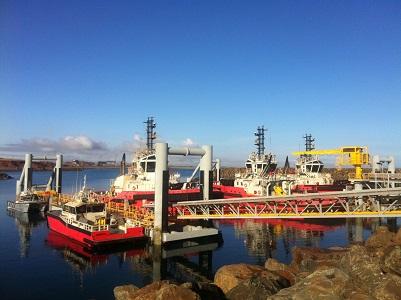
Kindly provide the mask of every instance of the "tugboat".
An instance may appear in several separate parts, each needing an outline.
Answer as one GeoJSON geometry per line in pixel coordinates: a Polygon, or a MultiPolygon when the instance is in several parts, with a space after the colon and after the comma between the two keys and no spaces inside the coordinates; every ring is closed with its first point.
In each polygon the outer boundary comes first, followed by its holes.
{"type": "MultiPolygon", "coordinates": [[[[339,184],[335,184],[330,174],[322,172],[324,165],[317,155],[302,155],[297,159],[295,173],[291,174],[287,173],[289,167],[288,156],[283,170],[279,172],[276,170],[277,166],[276,156],[271,153],[265,154],[264,135],[265,130],[263,126],[257,128],[255,145],[257,146],[257,152],[251,153],[245,164],[246,170],[245,174],[235,174],[234,188],[241,188],[246,192],[246,196],[255,196],[284,195],[294,193],[320,192],[341,190],[345,187],[339,184]]],[[[306,151],[310,151],[314,149],[314,140],[310,134],[304,136],[306,151]]]]}
{"type": "Polygon", "coordinates": [[[51,210],[47,214],[48,227],[52,230],[57,232],[71,239],[81,243],[90,248],[102,248],[103,246],[112,245],[135,241],[144,238],[144,227],[136,224],[129,219],[120,218],[116,219],[113,215],[109,215],[106,211],[105,203],[93,202],[90,196],[90,191],[84,187],[73,200],[64,204],[61,209],[51,210]]]}
{"type": "MultiPolygon", "coordinates": [[[[318,155],[303,154],[298,157],[296,164],[296,173],[288,175],[292,181],[292,192],[299,193],[311,192],[338,191],[344,189],[344,186],[340,184],[336,184],[329,173],[323,173],[324,164],[320,159],[318,155]]],[[[315,139],[309,134],[305,134],[304,138],[305,140],[305,151],[311,151],[315,149],[315,139]]]]}
{"type": "MultiPolygon", "coordinates": [[[[146,192],[155,190],[155,165],[156,157],[155,159],[154,141],[156,138],[156,133],[153,129],[157,128],[153,117],[149,117],[147,121],[145,121],[146,127],[147,139],[146,148],[136,152],[131,167],[128,168],[128,174],[125,173],[126,165],[125,154],[123,154],[120,171],[120,175],[114,181],[111,188],[114,195],[123,192],[130,192],[135,191],[146,192]]],[[[170,176],[170,185],[177,185],[181,176],[177,173],[170,176]]]]}
{"type": "Polygon", "coordinates": [[[252,152],[249,156],[245,164],[246,170],[245,174],[236,173],[235,176],[234,187],[243,189],[250,196],[261,196],[268,195],[272,179],[277,166],[276,156],[271,153],[266,154],[264,142],[266,129],[262,126],[259,126],[254,134],[256,137],[255,145],[257,146],[257,152],[252,152]]]}

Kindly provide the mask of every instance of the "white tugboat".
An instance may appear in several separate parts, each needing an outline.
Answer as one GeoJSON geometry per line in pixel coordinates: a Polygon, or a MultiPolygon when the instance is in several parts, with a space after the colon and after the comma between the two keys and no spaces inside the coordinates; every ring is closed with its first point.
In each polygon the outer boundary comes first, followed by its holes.
{"type": "Polygon", "coordinates": [[[245,174],[241,174],[239,173],[235,175],[234,187],[243,188],[247,194],[261,196],[269,194],[269,190],[277,165],[276,156],[271,153],[266,154],[264,143],[265,137],[264,135],[266,130],[263,126],[258,128],[255,133],[256,139],[255,144],[257,147],[257,152],[252,152],[249,156],[245,164],[246,168],[245,174]]]}
{"type": "MultiPolygon", "coordinates": [[[[132,166],[128,168],[128,174],[125,173],[126,166],[125,165],[125,153],[121,162],[120,175],[114,181],[112,185],[112,192],[117,194],[122,192],[137,191],[155,191],[155,164],[156,162],[154,146],[154,141],[156,138],[156,133],[154,130],[156,126],[153,117],[149,117],[147,121],[145,121],[147,137],[146,149],[142,149],[135,153],[132,166]]],[[[170,177],[170,184],[179,184],[180,174],[172,174],[170,177]]]]}
{"type": "MultiPolygon", "coordinates": [[[[335,184],[330,174],[322,172],[324,165],[317,155],[302,155],[297,159],[295,173],[291,174],[286,173],[289,169],[288,156],[283,171],[276,172],[277,163],[275,155],[271,153],[265,154],[264,139],[264,134],[265,130],[262,125],[255,134],[257,138],[255,144],[257,147],[257,152],[251,153],[245,165],[246,169],[245,174],[235,174],[234,187],[241,188],[249,195],[259,196],[274,195],[282,195],[294,193],[321,192],[327,191],[342,190],[344,186],[335,184]]],[[[310,151],[314,149],[314,140],[310,134],[304,136],[306,151],[310,151]]]]}
{"type": "MultiPolygon", "coordinates": [[[[308,192],[315,191],[313,192],[321,191],[319,192],[338,190],[342,190],[344,186],[340,185],[336,185],[334,181],[329,173],[323,173],[324,164],[320,159],[318,155],[303,154],[298,157],[296,164],[296,173],[287,175],[291,181],[291,188],[293,192],[308,192]]],[[[309,134],[305,134],[304,138],[305,140],[305,151],[311,151],[315,149],[315,139],[309,134]]]]}

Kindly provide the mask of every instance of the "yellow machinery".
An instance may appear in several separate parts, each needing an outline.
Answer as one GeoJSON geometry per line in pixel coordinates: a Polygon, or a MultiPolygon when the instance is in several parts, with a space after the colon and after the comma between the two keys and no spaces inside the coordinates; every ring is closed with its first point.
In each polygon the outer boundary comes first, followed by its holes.
{"type": "Polygon", "coordinates": [[[355,175],[354,179],[362,179],[362,165],[370,165],[370,159],[367,147],[363,146],[347,146],[336,149],[318,150],[303,151],[293,152],[293,155],[338,155],[336,162],[337,166],[355,166],[355,175]]]}
{"type": "Polygon", "coordinates": [[[286,194],[282,188],[283,187],[278,186],[280,185],[275,185],[274,188],[274,195],[276,195],[281,196],[286,195],[286,194]]]}

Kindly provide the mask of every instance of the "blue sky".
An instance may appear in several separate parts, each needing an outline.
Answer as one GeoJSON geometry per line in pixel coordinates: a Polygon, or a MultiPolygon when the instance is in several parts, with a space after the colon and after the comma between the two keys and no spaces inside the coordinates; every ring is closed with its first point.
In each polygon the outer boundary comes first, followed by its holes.
{"type": "Polygon", "coordinates": [[[307,132],[315,136],[318,148],[334,148],[344,145],[356,144],[369,146],[371,153],[396,156],[401,161],[401,1],[112,1],[2,1],[0,6],[0,155],[19,155],[27,151],[48,152],[56,151],[84,158],[119,158],[122,151],[128,151],[137,144],[135,135],[143,135],[143,122],[149,114],[157,119],[159,138],[177,146],[189,139],[195,144],[214,144],[215,154],[228,164],[242,164],[253,147],[253,131],[262,124],[269,129],[268,147],[282,159],[302,145],[302,135],[307,132]]]}

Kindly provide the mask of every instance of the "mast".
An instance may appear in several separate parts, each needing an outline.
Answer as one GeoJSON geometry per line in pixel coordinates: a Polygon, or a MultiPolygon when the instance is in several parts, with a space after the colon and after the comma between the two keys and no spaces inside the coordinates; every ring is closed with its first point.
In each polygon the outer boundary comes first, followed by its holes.
{"type": "Polygon", "coordinates": [[[266,129],[264,129],[264,126],[258,126],[257,130],[258,131],[254,133],[255,137],[256,135],[255,146],[257,146],[257,153],[259,157],[263,155],[265,150],[264,142],[265,140],[265,133],[266,129]]]}
{"type": "MultiPolygon", "coordinates": [[[[313,139],[311,134],[305,134],[303,138],[305,139],[305,151],[311,151],[315,149],[315,139],[314,137],[313,139]]],[[[311,155],[304,155],[304,157],[311,157],[311,155]]]]}
{"type": "Polygon", "coordinates": [[[147,144],[146,142],[148,152],[150,152],[154,151],[154,141],[156,138],[156,132],[153,130],[156,128],[156,124],[153,117],[148,117],[147,121],[143,122],[146,124],[147,142],[147,144]]]}

